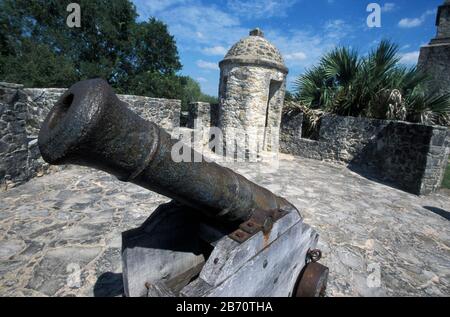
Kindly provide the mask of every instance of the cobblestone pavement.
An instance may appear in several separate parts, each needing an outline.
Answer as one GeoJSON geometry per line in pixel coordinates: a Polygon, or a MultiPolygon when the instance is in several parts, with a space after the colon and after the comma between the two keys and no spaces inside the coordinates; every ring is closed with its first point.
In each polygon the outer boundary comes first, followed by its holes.
{"type": "MultiPolygon", "coordinates": [[[[322,262],[331,268],[327,296],[450,296],[450,196],[445,191],[426,197],[418,197],[369,180],[342,167],[317,161],[284,156],[277,172],[263,165],[250,164],[235,166],[237,170],[254,181],[287,198],[301,210],[306,222],[316,228],[321,235],[319,245],[325,255],[322,262]]],[[[130,184],[122,183],[104,173],[81,167],[68,167],[62,171],[33,180],[22,186],[0,194],[0,296],[118,296],[122,295],[120,250],[121,244],[121,232],[140,225],[158,205],[168,201],[168,199],[130,184]]]]}

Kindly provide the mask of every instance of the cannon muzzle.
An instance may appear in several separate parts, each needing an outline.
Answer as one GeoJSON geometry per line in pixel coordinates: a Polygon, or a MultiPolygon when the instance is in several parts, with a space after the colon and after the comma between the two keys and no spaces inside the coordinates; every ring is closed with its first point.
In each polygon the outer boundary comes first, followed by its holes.
{"type": "Polygon", "coordinates": [[[124,102],[120,101],[106,81],[98,79],[76,82],[57,102],[45,120],[39,134],[39,147],[44,160],[51,164],[74,164],[92,167],[108,172],[123,181],[128,181],[171,198],[179,202],[202,212],[210,217],[217,218],[227,223],[234,222],[242,222],[248,220],[256,210],[269,211],[292,211],[296,208],[284,199],[257,185],[229,169],[205,160],[198,162],[175,162],[171,155],[172,149],[177,140],[172,139],[170,134],[153,123],[145,120],[130,110],[124,102]]]}

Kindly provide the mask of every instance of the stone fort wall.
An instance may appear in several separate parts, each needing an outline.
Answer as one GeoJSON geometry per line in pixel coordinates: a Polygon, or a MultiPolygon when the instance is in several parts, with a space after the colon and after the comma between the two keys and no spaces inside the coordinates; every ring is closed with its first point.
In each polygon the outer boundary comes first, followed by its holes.
{"type": "Polygon", "coordinates": [[[344,163],[351,169],[363,175],[389,184],[415,194],[428,194],[437,190],[441,185],[447,164],[449,155],[450,132],[445,127],[429,126],[396,121],[378,120],[365,118],[343,117],[332,115],[325,115],[321,121],[318,140],[313,140],[302,138],[302,132],[303,113],[283,117],[280,141],[281,152],[287,153],[307,158],[344,163]]]}
{"type": "MultiPolygon", "coordinates": [[[[303,113],[283,115],[281,127],[280,144],[282,152],[302,157],[343,163],[359,173],[416,194],[429,194],[440,187],[450,151],[450,135],[446,128],[428,126],[403,122],[326,115],[322,118],[318,141],[302,138],[303,113]]],[[[19,185],[36,176],[39,176],[58,168],[49,166],[41,158],[37,144],[37,138],[41,123],[60,96],[64,93],[65,89],[25,89],[19,85],[0,83],[0,188],[5,189],[19,185]]],[[[146,119],[157,122],[169,132],[180,126],[181,101],[177,100],[158,99],[138,96],[119,95],[120,99],[128,103],[131,109],[146,119]]],[[[188,127],[192,129],[194,120],[200,118],[204,125],[217,126],[218,116],[218,105],[211,105],[207,103],[194,103],[189,106],[188,127]]]]}
{"type": "MultiPolygon", "coordinates": [[[[20,85],[5,83],[0,83],[0,189],[4,190],[21,184],[36,176],[40,176],[54,170],[60,169],[60,167],[50,166],[42,160],[38,147],[37,140],[40,127],[47,114],[66,89],[52,88],[41,88],[25,89],[20,85]]],[[[174,129],[179,127],[180,121],[181,101],[177,100],[159,99],[139,96],[125,95],[118,95],[119,99],[129,104],[130,108],[146,120],[154,121],[170,132],[174,129]]]]}
{"type": "MultiPolygon", "coordinates": [[[[441,186],[450,153],[450,130],[444,127],[424,125],[398,121],[378,120],[366,118],[344,117],[329,114],[322,117],[317,140],[302,138],[303,113],[284,114],[282,118],[280,136],[280,152],[307,158],[345,164],[354,171],[370,178],[418,195],[425,195],[436,191],[441,186]]],[[[204,122],[210,122],[214,127],[218,116],[218,105],[212,105],[205,103],[192,103],[189,109],[188,127],[193,128],[195,118],[204,122]]]]}

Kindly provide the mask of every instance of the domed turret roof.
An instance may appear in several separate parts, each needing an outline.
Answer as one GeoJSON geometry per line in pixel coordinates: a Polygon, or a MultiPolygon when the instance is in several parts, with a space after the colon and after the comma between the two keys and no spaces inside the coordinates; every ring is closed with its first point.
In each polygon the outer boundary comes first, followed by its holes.
{"type": "Polygon", "coordinates": [[[239,63],[263,65],[273,67],[288,72],[280,52],[275,46],[265,39],[262,31],[258,29],[255,29],[250,32],[249,36],[242,39],[232,46],[221,63],[224,63],[233,61],[239,63]]]}

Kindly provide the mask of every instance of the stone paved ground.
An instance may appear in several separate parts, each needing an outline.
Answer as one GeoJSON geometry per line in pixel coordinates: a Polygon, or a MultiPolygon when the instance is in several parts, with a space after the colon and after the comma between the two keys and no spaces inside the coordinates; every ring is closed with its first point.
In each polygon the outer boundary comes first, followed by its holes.
{"type": "MultiPolygon", "coordinates": [[[[294,158],[285,156],[277,172],[256,164],[239,165],[236,169],[258,183],[287,198],[301,209],[306,221],[321,233],[320,246],[324,253],[323,263],[331,268],[327,296],[450,296],[450,196],[444,192],[425,197],[418,197],[366,179],[343,167],[312,160],[294,158]]],[[[121,296],[120,232],[141,224],[157,206],[168,199],[130,184],[124,184],[101,172],[79,167],[70,167],[60,172],[35,179],[22,186],[0,194],[0,296],[121,296]]]]}

